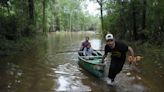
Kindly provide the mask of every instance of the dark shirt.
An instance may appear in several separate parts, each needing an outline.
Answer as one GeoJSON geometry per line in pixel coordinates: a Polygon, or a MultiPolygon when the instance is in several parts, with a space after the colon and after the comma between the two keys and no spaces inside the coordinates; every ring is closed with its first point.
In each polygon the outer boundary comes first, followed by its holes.
{"type": "Polygon", "coordinates": [[[109,45],[106,45],[105,48],[105,55],[107,55],[109,51],[110,53],[111,51],[111,59],[115,61],[125,61],[126,55],[127,50],[128,52],[128,46],[124,43],[120,41],[115,41],[115,48],[112,49],[109,45]]]}

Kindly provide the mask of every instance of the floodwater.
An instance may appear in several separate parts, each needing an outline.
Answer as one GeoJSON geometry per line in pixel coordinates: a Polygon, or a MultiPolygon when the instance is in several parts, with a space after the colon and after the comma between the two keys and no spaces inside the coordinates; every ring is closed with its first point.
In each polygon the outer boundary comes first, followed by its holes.
{"type": "Polygon", "coordinates": [[[133,66],[129,67],[128,64],[125,64],[123,70],[117,75],[115,85],[111,86],[107,85],[106,82],[101,79],[97,78],[93,76],[89,73],[78,66],[77,61],[78,63],[77,51],[79,48],[82,41],[83,41],[86,35],[90,37],[91,44],[94,49],[101,49],[104,47],[104,43],[99,36],[89,32],[87,33],[49,33],[48,37],[46,42],[37,46],[35,45],[31,45],[32,47],[30,50],[19,53],[13,56],[7,57],[0,60],[0,92],[57,92],[61,91],[68,92],[84,92],[88,91],[97,92],[164,92],[164,62],[163,64],[164,58],[164,52],[160,51],[160,49],[151,50],[143,49],[139,49],[135,48],[137,54],[141,54],[144,58],[139,64],[138,66],[133,66]]]}

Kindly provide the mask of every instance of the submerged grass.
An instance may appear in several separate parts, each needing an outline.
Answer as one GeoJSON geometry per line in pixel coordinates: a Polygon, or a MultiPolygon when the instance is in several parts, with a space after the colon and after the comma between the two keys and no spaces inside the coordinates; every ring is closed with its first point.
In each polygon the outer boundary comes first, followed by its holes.
{"type": "Polygon", "coordinates": [[[19,39],[15,40],[0,39],[0,58],[12,55],[22,51],[29,50],[33,47],[29,45],[33,45],[34,46],[42,41],[45,41],[46,39],[46,37],[42,35],[38,35],[34,37],[23,37],[19,39]]]}

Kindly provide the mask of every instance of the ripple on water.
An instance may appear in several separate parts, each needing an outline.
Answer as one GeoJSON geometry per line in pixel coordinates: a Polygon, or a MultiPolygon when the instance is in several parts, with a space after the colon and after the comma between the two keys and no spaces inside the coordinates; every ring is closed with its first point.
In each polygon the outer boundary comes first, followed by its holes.
{"type": "Polygon", "coordinates": [[[80,68],[77,66],[73,65],[69,63],[67,63],[63,65],[59,65],[56,69],[53,69],[56,77],[58,79],[55,79],[55,80],[57,84],[55,88],[56,91],[69,91],[73,92],[71,91],[75,92],[84,91],[82,92],[87,91],[91,91],[91,88],[90,87],[85,85],[82,83],[82,79],[84,79],[87,77],[85,76],[80,72],[80,68]]]}

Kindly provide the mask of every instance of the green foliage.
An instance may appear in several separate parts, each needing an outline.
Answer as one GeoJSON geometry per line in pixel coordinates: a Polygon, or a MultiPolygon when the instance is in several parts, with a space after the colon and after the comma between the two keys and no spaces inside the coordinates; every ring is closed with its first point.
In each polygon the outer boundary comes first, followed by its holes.
{"type": "Polygon", "coordinates": [[[98,20],[94,21],[91,20],[95,20],[95,17],[92,17],[82,11],[82,5],[81,7],[82,0],[58,0],[58,3],[60,7],[57,7],[58,14],[57,18],[58,17],[60,21],[60,24],[61,30],[69,31],[73,31],[88,30],[89,26],[90,28],[92,24],[93,26],[97,21],[98,20]]]}
{"type": "Polygon", "coordinates": [[[125,1],[119,0],[109,0],[108,3],[105,4],[107,13],[104,17],[105,33],[110,32],[114,33],[118,38],[127,38],[130,40],[140,40],[143,42],[147,41],[150,43],[154,43],[158,45],[162,44],[163,41],[164,43],[163,39],[161,39],[164,35],[164,29],[163,31],[164,25],[164,9],[163,4],[164,6],[164,1],[162,0],[123,0],[125,1]]]}
{"type": "Polygon", "coordinates": [[[0,33],[0,37],[8,39],[13,40],[22,36],[29,36],[34,35],[38,32],[43,32],[47,33],[49,31],[58,31],[62,30],[67,31],[74,31],[87,30],[94,27],[95,30],[95,26],[99,24],[97,24],[98,19],[89,15],[82,10],[82,4],[83,0],[18,0],[20,1],[14,0],[3,0],[1,1],[0,2],[0,28],[1,32],[0,33]],[[7,36],[10,35],[11,37],[7,36]],[[34,15],[34,20],[33,18],[34,15]]]}

